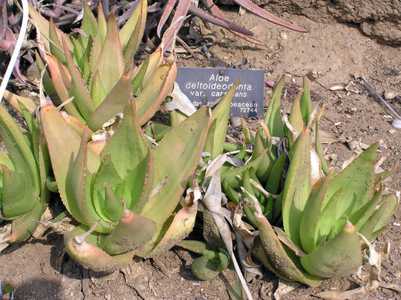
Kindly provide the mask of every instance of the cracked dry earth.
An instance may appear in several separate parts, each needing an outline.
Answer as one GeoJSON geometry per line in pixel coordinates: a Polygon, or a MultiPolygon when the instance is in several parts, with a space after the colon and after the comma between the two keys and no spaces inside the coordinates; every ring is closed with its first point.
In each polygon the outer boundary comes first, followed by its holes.
{"type": "MultiPolygon", "coordinates": [[[[266,45],[266,49],[257,49],[217,29],[216,43],[208,50],[209,58],[195,50],[195,57],[189,58],[180,54],[180,64],[188,66],[200,66],[223,65],[239,67],[264,69],[268,80],[275,79],[285,72],[290,78],[285,100],[287,105],[296,91],[296,84],[300,84],[302,76],[308,74],[314,77],[312,84],[314,103],[323,102],[327,109],[322,126],[333,138],[326,152],[333,165],[340,166],[345,160],[349,159],[360,145],[379,142],[382,156],[388,157],[383,167],[394,170],[390,187],[401,190],[400,162],[401,154],[401,131],[393,129],[387,113],[357,84],[353,83],[353,75],[364,76],[377,88],[378,92],[392,92],[399,96],[392,100],[394,105],[401,110],[401,57],[400,48],[382,45],[362,34],[358,28],[334,22],[318,23],[305,17],[286,16],[309,29],[307,34],[292,33],[275,27],[248,14],[239,17],[235,12],[227,12],[231,17],[254,30],[266,45]],[[329,87],[347,85],[348,90],[331,91],[329,87]]],[[[0,255],[0,277],[12,283],[16,288],[16,299],[199,299],[229,299],[224,282],[233,280],[234,276],[230,271],[210,282],[198,282],[191,275],[190,268],[191,256],[185,251],[175,249],[154,260],[134,260],[129,267],[109,275],[97,274],[84,270],[63,255],[62,238],[56,234],[50,234],[41,240],[35,240],[21,246],[15,246],[0,255]]],[[[380,287],[365,294],[356,295],[354,299],[401,299],[401,294],[396,291],[401,280],[401,209],[378,241],[377,246],[383,248],[390,243],[390,252],[382,261],[381,280],[393,289],[380,287]]],[[[344,290],[359,287],[357,277],[327,281],[318,289],[299,287],[284,296],[280,299],[314,299],[319,292],[331,289],[344,290]]],[[[275,277],[266,272],[265,277],[249,283],[255,299],[271,299],[278,283],[275,277]]],[[[271,91],[266,89],[267,100],[271,91]]]]}

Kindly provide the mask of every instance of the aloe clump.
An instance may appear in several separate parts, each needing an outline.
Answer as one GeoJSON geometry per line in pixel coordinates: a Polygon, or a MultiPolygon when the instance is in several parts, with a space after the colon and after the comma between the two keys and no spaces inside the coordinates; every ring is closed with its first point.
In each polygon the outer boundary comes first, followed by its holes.
{"type": "Polygon", "coordinates": [[[33,21],[40,33],[42,48],[46,50],[41,52],[41,56],[37,60],[39,69],[43,70],[46,62],[48,73],[44,75],[45,90],[57,104],[62,104],[65,110],[72,116],[87,124],[93,130],[101,129],[103,125],[122,111],[132,97],[135,97],[138,120],[141,125],[145,124],[159,108],[161,104],[172,89],[176,74],[176,65],[174,59],[164,59],[162,46],[153,53],[138,66],[134,65],[134,56],[140,46],[146,22],[147,8],[147,0],[141,0],[124,26],[119,31],[115,15],[111,14],[107,17],[103,14],[103,9],[99,5],[96,19],[89,7],[85,4],[82,24],[78,34],[65,34],[52,23],[47,21],[32,8],[31,15],[33,21]]]}
{"type": "Polygon", "coordinates": [[[1,228],[0,239],[0,251],[12,243],[24,241],[32,235],[37,227],[47,205],[49,193],[46,184],[49,171],[49,163],[48,154],[44,139],[40,131],[40,127],[37,121],[33,115],[35,104],[28,99],[20,102],[16,96],[12,103],[15,109],[19,112],[26,124],[27,128],[23,130],[7,110],[4,106],[0,106],[0,135],[5,146],[5,150],[0,151],[0,173],[1,177],[0,194],[0,220],[5,222],[1,228]]]}
{"type": "Polygon", "coordinates": [[[265,266],[280,277],[313,286],[319,285],[321,279],[351,275],[362,263],[362,253],[363,243],[361,235],[373,241],[389,222],[398,204],[396,196],[384,192],[382,181],[386,173],[375,173],[375,167],[377,160],[377,145],[373,145],[362,153],[340,172],[328,168],[322,154],[319,138],[319,113],[312,111],[308,81],[305,81],[304,88],[294,102],[288,121],[278,118],[279,110],[276,101],[271,103],[270,112],[276,111],[276,116],[273,112],[265,122],[274,130],[287,139],[289,149],[288,154],[289,164],[280,198],[281,216],[284,232],[280,237],[264,214],[263,204],[251,195],[245,195],[245,207],[253,224],[260,232],[255,242],[253,253],[265,266]]]}
{"type": "Polygon", "coordinates": [[[131,101],[124,110],[124,117],[112,136],[102,139],[92,140],[93,133],[87,126],[79,129],[70,125],[68,115],[61,113],[49,102],[43,106],[40,113],[43,131],[47,141],[54,172],[62,200],[69,213],[79,224],[76,229],[65,235],[66,250],[73,258],[84,266],[94,270],[106,270],[116,268],[129,262],[135,254],[146,258],[171,247],[186,236],[192,230],[197,210],[197,203],[190,194],[184,199],[183,195],[189,178],[194,172],[200,158],[205,142],[208,130],[210,117],[207,109],[202,108],[181,124],[168,132],[155,148],[143,135],[138,119],[135,102],[131,101]]]}

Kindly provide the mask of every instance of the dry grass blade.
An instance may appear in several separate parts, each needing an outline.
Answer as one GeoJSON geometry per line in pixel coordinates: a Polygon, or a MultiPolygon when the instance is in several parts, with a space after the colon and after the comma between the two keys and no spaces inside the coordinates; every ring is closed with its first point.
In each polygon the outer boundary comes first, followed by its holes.
{"type": "MultiPolygon", "coordinates": [[[[253,298],[239,265],[234,254],[232,236],[231,229],[224,217],[222,217],[224,214],[223,209],[221,205],[222,197],[220,170],[216,168],[214,173],[209,175],[211,175],[211,180],[203,201],[203,203],[210,212],[212,213],[213,219],[217,226],[221,237],[229,253],[234,266],[234,268],[240,281],[246,295],[247,299],[252,300],[253,298]]],[[[216,160],[221,158],[217,157],[216,160]]]]}
{"type": "Polygon", "coordinates": [[[229,30],[235,32],[242,34],[246,36],[254,36],[253,32],[236,24],[225,19],[214,15],[212,15],[202,9],[195,6],[196,5],[191,5],[190,10],[190,12],[197,16],[198,16],[206,21],[216,25],[220,26],[229,30]]]}
{"type": "Polygon", "coordinates": [[[173,9],[176,4],[177,0],[168,0],[163,10],[163,12],[157,27],[157,34],[160,38],[161,35],[161,32],[168,19],[171,14],[173,9]]]}
{"type": "Polygon", "coordinates": [[[251,1],[249,0],[234,0],[236,3],[248,10],[254,14],[272,23],[285,27],[294,31],[303,32],[307,32],[304,28],[288,21],[282,19],[276,16],[261,8],[251,1]]]}

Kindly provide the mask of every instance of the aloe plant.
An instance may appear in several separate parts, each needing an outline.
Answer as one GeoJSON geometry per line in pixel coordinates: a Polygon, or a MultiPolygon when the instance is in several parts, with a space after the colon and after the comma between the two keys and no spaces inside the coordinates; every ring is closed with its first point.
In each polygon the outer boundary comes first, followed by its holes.
{"type": "MultiPolygon", "coordinates": [[[[147,0],[141,0],[124,26],[119,31],[115,17],[112,13],[106,18],[100,5],[98,6],[97,20],[89,7],[85,5],[82,23],[79,35],[67,35],[57,28],[53,23],[46,20],[32,9],[31,16],[42,37],[42,47],[46,49],[49,54],[42,52],[42,56],[47,66],[48,73],[44,77],[46,91],[58,104],[62,104],[65,110],[72,116],[87,124],[93,130],[101,129],[103,124],[122,112],[124,108],[131,98],[135,97],[138,120],[141,125],[145,124],[154,114],[171,90],[176,76],[176,67],[174,59],[164,59],[162,46],[153,53],[138,66],[134,66],[134,56],[140,45],[145,27],[147,11],[147,0]]],[[[37,62],[40,69],[44,69],[44,65],[39,56],[37,62]]]]}
{"type": "MultiPolygon", "coordinates": [[[[376,174],[375,169],[377,154],[377,145],[372,146],[339,173],[329,168],[324,158],[320,143],[319,124],[321,113],[318,109],[313,110],[310,94],[309,80],[305,79],[303,88],[295,99],[288,118],[282,117],[280,101],[285,80],[281,79],[275,87],[265,118],[256,131],[252,131],[243,123],[243,143],[238,145],[226,144],[225,149],[242,162],[242,166],[223,165],[221,172],[223,189],[229,201],[235,204],[242,204],[247,221],[259,231],[252,252],[265,266],[280,277],[313,286],[319,285],[322,279],[349,275],[362,264],[362,235],[369,240],[374,240],[388,223],[398,204],[396,196],[384,193],[382,181],[386,173],[376,174]],[[271,225],[283,225],[283,230],[271,225]]],[[[228,265],[224,251],[198,243],[185,242],[180,245],[202,255],[193,266],[193,273],[201,279],[209,279],[214,277],[228,265]]]]}
{"type": "Polygon", "coordinates": [[[270,131],[281,137],[287,137],[289,166],[279,200],[281,215],[284,233],[278,234],[271,224],[272,220],[266,213],[262,202],[249,192],[245,194],[245,210],[251,222],[260,232],[252,252],[265,266],[280,277],[313,286],[319,285],[321,279],[351,275],[362,263],[362,244],[359,235],[363,235],[369,240],[375,239],[388,223],[399,203],[394,195],[384,194],[382,180],[385,173],[375,174],[375,167],[377,156],[377,145],[373,145],[340,172],[329,169],[323,156],[319,139],[319,122],[320,114],[312,111],[310,96],[309,82],[305,79],[303,91],[296,97],[287,121],[280,118],[279,105],[276,92],[282,89],[282,82],[277,85],[265,122],[269,127],[270,131]]]}
{"type": "Polygon", "coordinates": [[[0,194],[0,220],[6,221],[5,225],[1,228],[0,241],[0,250],[10,244],[17,242],[24,241],[30,237],[37,227],[47,204],[49,193],[46,184],[49,171],[49,165],[47,149],[37,121],[34,117],[33,113],[34,103],[15,98],[14,97],[13,106],[22,115],[28,129],[23,130],[9,113],[4,106],[0,106],[0,135],[5,145],[6,151],[2,150],[0,154],[1,177],[0,194]]]}
{"type": "Polygon", "coordinates": [[[183,200],[183,193],[187,186],[187,182],[197,165],[206,140],[210,117],[207,108],[202,108],[181,124],[169,131],[154,149],[142,133],[134,101],[125,107],[123,119],[111,137],[104,140],[91,140],[93,132],[87,127],[78,128],[71,125],[70,116],[60,113],[50,102],[42,106],[40,114],[43,131],[47,141],[51,160],[59,191],[64,204],[70,214],[79,224],[76,229],[65,235],[66,250],[73,258],[84,266],[94,270],[106,270],[116,268],[129,262],[134,255],[147,257],[171,247],[192,231],[197,209],[197,202],[190,197],[183,200]]]}

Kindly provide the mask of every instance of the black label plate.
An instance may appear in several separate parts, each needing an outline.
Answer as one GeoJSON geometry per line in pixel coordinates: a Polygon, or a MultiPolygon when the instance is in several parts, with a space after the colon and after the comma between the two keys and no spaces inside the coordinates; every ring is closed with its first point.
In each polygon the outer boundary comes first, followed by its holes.
{"type": "Polygon", "coordinates": [[[224,95],[236,80],[240,80],[240,84],[233,99],[231,110],[231,116],[251,118],[249,117],[258,118],[263,116],[264,98],[264,74],[263,70],[246,70],[223,68],[199,68],[183,67],[178,69],[178,75],[176,81],[182,91],[192,102],[196,107],[203,105],[213,106],[217,103],[218,99],[224,95]]]}

